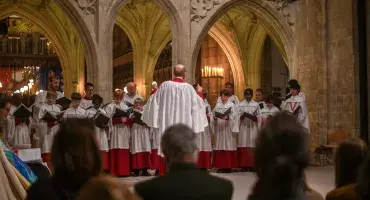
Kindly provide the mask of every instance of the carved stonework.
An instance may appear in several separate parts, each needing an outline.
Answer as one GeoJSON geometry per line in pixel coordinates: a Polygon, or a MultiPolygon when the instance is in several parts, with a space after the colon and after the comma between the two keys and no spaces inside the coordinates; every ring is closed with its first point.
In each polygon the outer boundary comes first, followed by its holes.
{"type": "Polygon", "coordinates": [[[221,3],[220,1],[222,0],[191,0],[191,20],[196,22],[200,22],[200,20],[206,17],[208,12],[214,8],[216,4],[217,5],[221,3]]]}
{"type": "Polygon", "coordinates": [[[149,1],[147,0],[129,0],[127,4],[126,3],[127,8],[133,9],[136,8],[136,5],[139,4],[147,3],[149,1]]]}
{"type": "Polygon", "coordinates": [[[294,26],[295,22],[295,14],[296,2],[291,0],[266,0],[266,2],[276,9],[285,17],[287,22],[290,26],[294,26]]]}
{"type": "Polygon", "coordinates": [[[38,10],[42,12],[42,11],[46,11],[47,7],[47,5],[51,3],[51,0],[42,0],[42,1],[38,6],[38,10]]]}
{"type": "Polygon", "coordinates": [[[75,1],[78,5],[78,7],[82,10],[85,15],[95,14],[96,10],[97,2],[97,0],[75,0],[75,1]]]}

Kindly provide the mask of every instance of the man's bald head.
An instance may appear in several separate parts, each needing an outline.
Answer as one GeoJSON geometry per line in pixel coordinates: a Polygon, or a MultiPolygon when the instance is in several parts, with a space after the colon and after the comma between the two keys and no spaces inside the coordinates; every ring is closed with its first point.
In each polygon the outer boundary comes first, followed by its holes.
{"type": "Polygon", "coordinates": [[[185,77],[186,69],[186,67],[184,65],[180,64],[179,64],[175,66],[174,71],[174,76],[177,77],[185,77]]]}
{"type": "Polygon", "coordinates": [[[133,82],[129,82],[129,84],[128,82],[126,86],[128,94],[131,95],[135,95],[136,93],[136,84],[133,82]]]}

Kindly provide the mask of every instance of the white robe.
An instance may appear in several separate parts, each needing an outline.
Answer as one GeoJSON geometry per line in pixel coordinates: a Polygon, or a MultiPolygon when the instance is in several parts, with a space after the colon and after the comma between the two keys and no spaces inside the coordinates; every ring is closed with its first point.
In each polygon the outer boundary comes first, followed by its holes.
{"type": "Polygon", "coordinates": [[[93,106],[92,101],[93,100],[89,100],[82,98],[80,103],[79,107],[84,108],[82,109],[87,110],[88,108],[93,106]]]}
{"type": "MultiPolygon", "coordinates": [[[[196,134],[204,131],[208,124],[205,112],[205,106],[203,100],[198,95],[194,89],[193,86],[187,83],[183,82],[166,81],[160,85],[158,90],[150,101],[146,104],[143,114],[142,119],[149,127],[159,128],[160,133],[163,134],[165,130],[173,125],[181,123],[190,127],[196,134]]],[[[161,150],[159,146],[158,152],[161,156],[161,150]]]]}
{"type": "MultiPolygon", "coordinates": [[[[232,95],[229,97],[229,101],[235,104],[236,105],[238,105],[240,103],[238,97],[234,95],[232,95]]],[[[222,103],[221,97],[219,96],[217,100],[217,103],[222,103]]]]}
{"type": "Polygon", "coordinates": [[[131,103],[129,104],[134,104],[134,100],[138,98],[142,98],[142,96],[138,94],[132,95],[134,96],[129,96],[127,92],[125,95],[124,93],[123,101],[126,102],[131,103]]]}
{"type": "MultiPolygon", "coordinates": [[[[129,149],[130,147],[130,129],[125,123],[113,125],[111,122],[110,127],[111,125],[110,144],[110,149],[129,149]]],[[[123,102],[122,102],[118,105],[113,102],[108,105],[107,105],[105,109],[108,115],[109,116],[113,116],[115,111],[116,106],[117,107],[123,110],[127,110],[128,106],[123,102]]]]}
{"type": "Polygon", "coordinates": [[[215,135],[215,143],[214,150],[221,150],[232,151],[237,150],[236,138],[233,135],[233,133],[238,133],[239,131],[239,114],[233,102],[228,101],[228,102],[224,104],[222,103],[218,103],[214,109],[213,114],[216,112],[224,113],[226,111],[230,108],[231,108],[231,112],[229,116],[229,120],[225,120],[217,118],[214,123],[215,125],[214,133],[215,135]]]}
{"type": "Polygon", "coordinates": [[[57,133],[59,129],[59,125],[58,124],[52,127],[48,127],[48,125],[46,121],[42,120],[42,119],[47,111],[48,112],[54,115],[58,115],[61,111],[59,106],[55,104],[48,104],[44,103],[40,108],[37,119],[38,125],[38,129],[36,132],[39,139],[39,144],[41,148],[42,153],[50,153],[52,148],[54,137],[57,133]]]}
{"type": "Polygon", "coordinates": [[[150,130],[148,127],[134,123],[131,129],[131,139],[132,143],[131,144],[131,153],[134,154],[144,152],[151,152],[150,134],[150,130]]]}
{"type": "Polygon", "coordinates": [[[198,151],[210,152],[212,151],[212,147],[211,136],[213,131],[212,130],[214,126],[213,125],[213,121],[214,121],[210,104],[205,100],[204,101],[206,108],[206,110],[205,111],[208,116],[210,120],[209,122],[209,126],[206,127],[204,132],[197,133],[197,143],[198,151]]]}
{"type": "Polygon", "coordinates": [[[293,96],[284,102],[284,105],[282,105],[282,109],[288,112],[293,113],[300,105],[301,107],[301,108],[298,112],[298,121],[302,126],[306,128],[309,133],[309,127],[308,114],[306,104],[303,98],[299,96],[293,96]]]}
{"type": "Polygon", "coordinates": [[[158,149],[158,148],[160,144],[160,136],[161,136],[160,132],[158,128],[150,128],[150,132],[151,146],[152,149],[158,149]]]}
{"type": "Polygon", "coordinates": [[[11,144],[12,141],[14,137],[15,133],[15,122],[14,117],[11,113],[13,112],[11,111],[10,110],[6,118],[6,124],[4,132],[5,132],[5,138],[7,143],[10,144],[11,144]]]}
{"type": "Polygon", "coordinates": [[[64,111],[63,118],[63,119],[74,118],[78,118],[80,119],[87,118],[86,112],[83,108],[79,107],[75,108],[77,109],[71,107],[64,111]]]}
{"type": "MultiPolygon", "coordinates": [[[[27,144],[31,144],[30,133],[30,124],[28,124],[28,125],[24,122],[20,124],[16,125],[15,118],[16,117],[12,116],[11,119],[12,120],[14,121],[14,128],[10,136],[11,137],[10,144],[14,147],[21,145],[27,144]]],[[[18,107],[12,106],[10,110],[10,113],[13,115],[14,111],[15,112],[17,108],[18,107]]],[[[31,116],[29,119],[29,120],[31,124],[31,116]]]]}
{"type": "MultiPolygon", "coordinates": [[[[95,133],[98,144],[101,151],[107,151],[109,150],[108,139],[108,132],[107,131],[96,126],[95,127],[95,133]]],[[[90,107],[90,108],[86,110],[86,116],[91,119],[92,118],[93,118],[98,111],[103,114],[107,115],[106,111],[101,108],[98,109],[98,110],[93,107],[90,107]]]]}
{"type": "MultiPolygon", "coordinates": [[[[257,137],[258,133],[258,121],[256,122],[252,121],[251,119],[245,118],[240,122],[240,125],[238,137],[238,147],[255,147],[255,141],[257,137]]],[[[258,103],[252,100],[249,102],[245,100],[238,104],[239,115],[241,116],[244,113],[248,113],[257,117],[258,118],[261,114],[260,108],[258,103]]]]}

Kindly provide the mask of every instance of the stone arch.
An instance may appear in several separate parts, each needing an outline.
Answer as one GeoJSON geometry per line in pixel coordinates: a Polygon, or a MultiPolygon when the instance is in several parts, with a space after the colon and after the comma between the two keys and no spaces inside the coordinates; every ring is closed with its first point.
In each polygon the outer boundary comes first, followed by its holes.
{"type": "MultiPolygon", "coordinates": [[[[240,6],[249,11],[255,14],[263,27],[267,30],[267,32],[278,47],[280,52],[288,66],[289,70],[293,70],[294,54],[294,47],[295,49],[294,40],[294,34],[293,30],[286,21],[286,20],[282,14],[278,12],[275,8],[273,8],[267,3],[261,0],[235,0],[224,3],[219,9],[218,7],[214,14],[202,20],[206,20],[205,22],[201,22],[203,27],[196,32],[192,37],[197,37],[196,41],[192,44],[192,67],[196,66],[196,62],[198,53],[200,49],[201,43],[205,35],[209,32],[211,28],[223,14],[227,13],[231,9],[235,7],[240,6]]],[[[244,85],[244,83],[235,83],[235,85],[244,85]]]]}

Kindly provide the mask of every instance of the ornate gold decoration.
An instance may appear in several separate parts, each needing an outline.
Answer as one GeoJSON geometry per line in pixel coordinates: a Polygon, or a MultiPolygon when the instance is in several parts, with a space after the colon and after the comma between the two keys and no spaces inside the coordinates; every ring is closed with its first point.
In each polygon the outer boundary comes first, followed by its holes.
{"type": "Polygon", "coordinates": [[[85,15],[95,14],[96,10],[96,8],[97,0],[75,0],[75,1],[78,5],[78,7],[82,10],[85,15]]]}
{"type": "Polygon", "coordinates": [[[220,0],[191,0],[191,20],[199,23],[202,19],[206,17],[208,12],[214,8],[217,5],[221,3],[220,0]]]}

